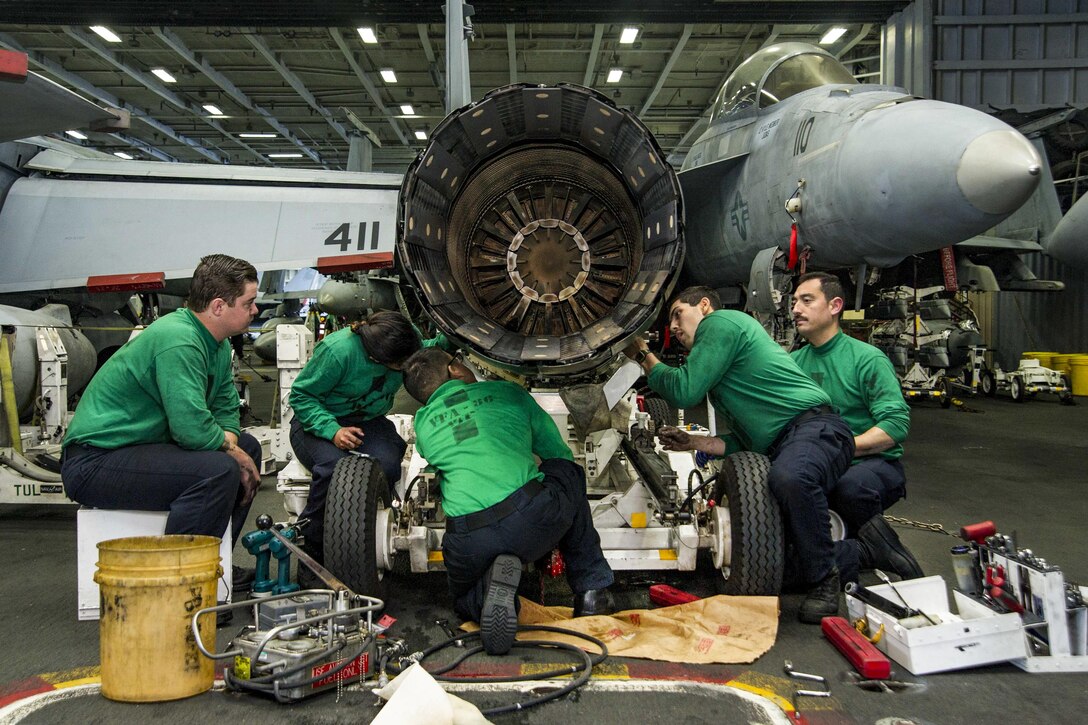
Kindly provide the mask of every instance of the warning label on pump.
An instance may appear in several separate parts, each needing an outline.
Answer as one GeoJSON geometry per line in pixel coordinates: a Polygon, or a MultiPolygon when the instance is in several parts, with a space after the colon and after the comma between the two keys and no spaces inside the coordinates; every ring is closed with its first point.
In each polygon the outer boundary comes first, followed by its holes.
{"type": "MultiPolygon", "coordinates": [[[[364,653],[346,665],[338,673],[313,681],[312,689],[323,687],[334,683],[338,680],[344,680],[365,675],[368,670],[368,653],[364,653]]],[[[312,668],[311,677],[316,678],[336,668],[338,663],[331,662],[312,668]]]]}

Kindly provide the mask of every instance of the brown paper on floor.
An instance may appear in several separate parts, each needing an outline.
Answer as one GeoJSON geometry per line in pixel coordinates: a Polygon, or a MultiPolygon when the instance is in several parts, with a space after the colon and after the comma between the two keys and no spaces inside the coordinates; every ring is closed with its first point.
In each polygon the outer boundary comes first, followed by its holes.
{"type": "MultiPolygon", "coordinates": [[[[543,624],[585,633],[605,642],[611,655],[684,663],[704,664],[708,663],[737,664],[753,662],[772,647],[776,639],[778,619],[778,601],[776,597],[719,595],[680,605],[649,610],[629,610],[606,616],[596,616],[571,619],[572,609],[568,607],[546,607],[522,598],[519,625],[543,624]]],[[[518,640],[564,641],[593,652],[592,645],[581,639],[548,632],[518,632],[518,640]]],[[[476,625],[468,624],[465,629],[477,630],[476,625]]]]}

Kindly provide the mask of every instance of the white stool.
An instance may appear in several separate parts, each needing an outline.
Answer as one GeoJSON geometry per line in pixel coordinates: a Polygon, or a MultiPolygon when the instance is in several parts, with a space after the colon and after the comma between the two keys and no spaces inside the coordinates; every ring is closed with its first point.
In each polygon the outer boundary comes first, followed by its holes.
{"type": "MultiPolygon", "coordinates": [[[[158,536],[164,534],[168,515],[166,511],[115,510],[81,507],[77,512],[77,557],[78,607],[77,614],[79,620],[97,620],[100,616],[100,588],[93,578],[97,568],[98,553],[97,543],[112,539],[141,536],[158,536]]],[[[220,602],[230,602],[232,594],[231,564],[232,560],[232,539],[229,524],[221,539],[220,556],[224,574],[218,581],[217,598],[220,602]]]]}

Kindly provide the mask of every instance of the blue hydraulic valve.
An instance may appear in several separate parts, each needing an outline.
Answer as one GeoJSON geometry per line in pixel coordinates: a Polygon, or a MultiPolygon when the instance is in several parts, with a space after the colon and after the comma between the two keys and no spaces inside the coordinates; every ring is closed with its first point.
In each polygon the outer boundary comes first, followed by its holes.
{"type": "Polygon", "coordinates": [[[297,527],[284,527],[280,524],[273,524],[270,516],[263,514],[257,520],[258,530],[246,534],[240,539],[244,548],[256,558],[255,578],[252,589],[252,596],[258,598],[287,593],[299,590],[299,584],[290,581],[290,563],[291,551],[272,532],[273,525],[285,539],[294,540],[298,534],[297,527]],[[277,562],[277,579],[271,579],[270,563],[273,556],[277,562]]]}

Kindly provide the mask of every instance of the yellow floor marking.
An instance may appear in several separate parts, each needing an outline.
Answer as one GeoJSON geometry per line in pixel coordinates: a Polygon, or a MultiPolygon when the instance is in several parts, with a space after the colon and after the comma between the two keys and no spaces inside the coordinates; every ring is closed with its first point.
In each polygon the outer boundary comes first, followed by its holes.
{"type": "Polygon", "coordinates": [[[100,667],[96,665],[76,668],[63,671],[40,674],[37,676],[58,688],[68,687],[100,681],[100,667]]]}

